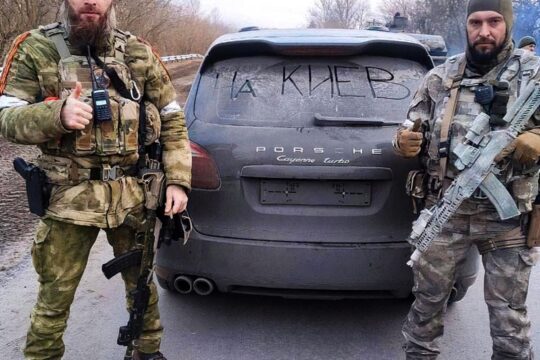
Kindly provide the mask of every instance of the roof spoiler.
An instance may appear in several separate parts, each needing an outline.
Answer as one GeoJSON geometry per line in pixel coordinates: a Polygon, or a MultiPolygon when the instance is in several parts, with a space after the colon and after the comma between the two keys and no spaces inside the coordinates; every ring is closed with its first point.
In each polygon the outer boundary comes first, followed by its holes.
{"type": "Polygon", "coordinates": [[[422,44],[410,42],[396,42],[395,40],[375,39],[357,43],[326,43],[320,44],[290,43],[282,44],[260,39],[243,40],[220,43],[215,45],[209,50],[201,67],[201,72],[215,62],[236,57],[263,56],[272,56],[278,55],[295,57],[306,56],[353,56],[363,54],[368,54],[372,56],[386,56],[402,58],[412,60],[420,63],[429,69],[433,68],[433,61],[422,44]]]}

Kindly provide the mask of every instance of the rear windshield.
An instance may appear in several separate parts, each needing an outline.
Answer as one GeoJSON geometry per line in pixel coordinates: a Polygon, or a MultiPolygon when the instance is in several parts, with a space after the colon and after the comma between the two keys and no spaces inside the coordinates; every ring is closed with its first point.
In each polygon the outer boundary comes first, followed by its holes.
{"type": "Polygon", "coordinates": [[[329,117],[351,117],[384,122],[403,122],[410,101],[427,70],[420,64],[410,60],[386,57],[364,56],[345,58],[290,58],[265,56],[227,59],[216,63],[206,69],[202,75],[195,101],[195,114],[198,119],[211,123],[244,126],[314,127],[314,117],[316,113],[329,117]]]}

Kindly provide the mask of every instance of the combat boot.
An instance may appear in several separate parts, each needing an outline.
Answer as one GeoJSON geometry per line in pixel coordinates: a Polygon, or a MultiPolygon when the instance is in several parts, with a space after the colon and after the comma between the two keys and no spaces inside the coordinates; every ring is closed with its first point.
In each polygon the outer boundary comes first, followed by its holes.
{"type": "Polygon", "coordinates": [[[161,352],[157,352],[148,354],[149,353],[143,353],[136,350],[133,352],[133,356],[132,359],[135,360],[167,360],[161,352]]]}

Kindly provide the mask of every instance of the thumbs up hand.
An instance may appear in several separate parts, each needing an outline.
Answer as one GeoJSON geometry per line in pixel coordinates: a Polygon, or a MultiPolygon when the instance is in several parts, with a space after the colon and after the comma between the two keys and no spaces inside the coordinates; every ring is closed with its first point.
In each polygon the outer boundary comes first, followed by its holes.
{"type": "Polygon", "coordinates": [[[89,124],[93,116],[92,114],[93,110],[91,106],[80,100],[82,90],[82,86],[80,82],[77,82],[75,87],[67,99],[61,111],[61,121],[64,127],[69,130],[82,130],[89,124]]]}
{"type": "Polygon", "coordinates": [[[423,139],[423,135],[421,131],[421,120],[417,119],[411,129],[406,129],[399,131],[396,138],[399,151],[404,157],[409,158],[413,157],[419,154],[423,139]]]}

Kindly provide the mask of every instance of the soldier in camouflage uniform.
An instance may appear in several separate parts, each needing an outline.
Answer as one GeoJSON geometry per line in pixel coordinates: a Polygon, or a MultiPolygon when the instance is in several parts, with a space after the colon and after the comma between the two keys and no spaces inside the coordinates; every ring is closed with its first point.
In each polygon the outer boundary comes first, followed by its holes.
{"type": "MultiPolygon", "coordinates": [[[[43,151],[37,163],[46,173],[52,188],[49,207],[39,224],[32,250],[33,263],[40,281],[38,299],[31,315],[31,323],[24,352],[26,359],[61,359],[64,353],[63,336],[75,292],[87,263],[89,252],[100,230],[104,230],[116,256],[131,250],[135,245],[135,223],[141,220],[144,212],[144,192],[136,177],[137,150],[138,140],[149,144],[158,139],[163,145],[163,165],[167,181],[165,213],[171,215],[185,210],[191,178],[191,153],[182,109],[175,100],[176,95],[167,71],[149,45],[128,33],[116,29],[112,0],[66,0],[63,5],[64,21],[22,34],[15,41],[4,64],[4,71],[0,80],[0,131],[6,139],[22,144],[36,145],[43,151]],[[109,90],[112,121],[95,122],[91,102],[92,85],[90,71],[94,72],[100,86],[109,90]],[[103,67],[113,68],[133,97],[140,95],[146,106],[146,139],[138,139],[139,103],[121,94],[104,72],[103,67]],[[106,66],[87,62],[86,51],[87,45],[106,66]]],[[[151,294],[142,334],[134,343],[134,359],[165,359],[159,350],[163,330],[159,319],[157,289],[151,283],[151,294]]],[[[122,273],[127,294],[136,286],[138,269],[134,267],[122,273]]],[[[128,295],[128,308],[131,302],[128,295]]]]}
{"type": "MultiPolygon", "coordinates": [[[[499,158],[499,165],[503,170],[499,177],[511,192],[523,216],[501,222],[495,208],[481,191],[464,203],[429,248],[413,266],[415,299],[402,329],[406,342],[404,346],[407,359],[436,359],[440,352],[438,342],[443,333],[443,320],[448,300],[456,280],[457,268],[464,263],[468,250],[475,244],[480,250],[485,270],[485,299],[489,312],[493,351],[492,359],[533,359],[530,337],[530,326],[525,305],[531,268],[537,262],[538,252],[527,247],[522,224],[538,192],[538,171],[526,172],[538,162],[540,151],[540,123],[535,114],[528,127],[499,158]]],[[[528,51],[514,49],[511,38],[513,17],[511,0],[470,0],[468,6],[467,28],[468,48],[466,53],[452,57],[428,73],[412,101],[406,121],[396,134],[394,147],[398,154],[408,158],[419,156],[426,169],[426,206],[431,206],[439,199],[444,190],[460,172],[454,166],[452,152],[456,145],[462,142],[472,122],[479,113],[486,112],[492,116],[491,125],[494,130],[502,123],[496,123],[531,79],[537,77],[540,64],[538,58],[528,51]],[[480,87],[494,85],[495,95],[488,103],[480,104],[476,95],[480,87]],[[445,113],[449,121],[448,142],[443,139],[445,113]]]]}
{"type": "Polygon", "coordinates": [[[524,49],[532,52],[535,53],[536,49],[536,40],[534,37],[530,36],[523,36],[518,42],[518,43],[517,47],[520,49],[524,49]]]}

